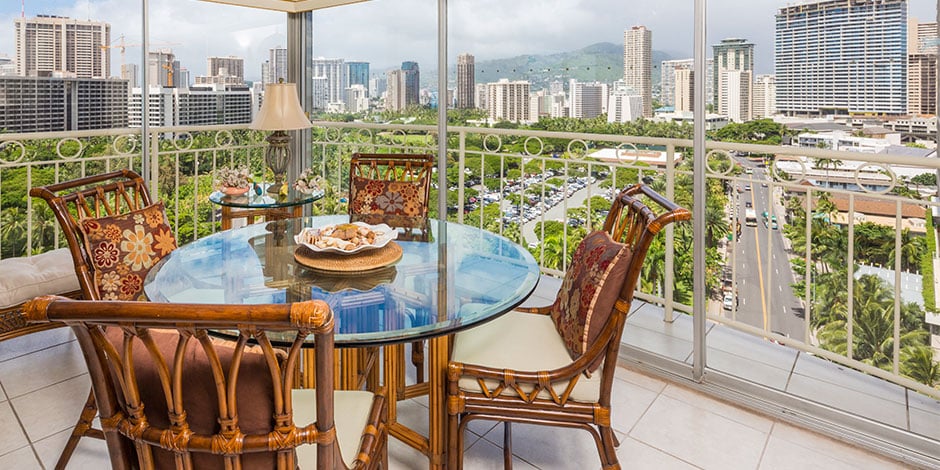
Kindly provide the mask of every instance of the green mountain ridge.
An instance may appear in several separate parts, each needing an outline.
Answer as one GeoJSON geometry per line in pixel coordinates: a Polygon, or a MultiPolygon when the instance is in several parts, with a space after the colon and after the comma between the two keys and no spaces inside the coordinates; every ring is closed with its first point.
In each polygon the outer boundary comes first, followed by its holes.
{"type": "MultiPolygon", "coordinates": [[[[623,77],[623,46],[608,42],[602,42],[589,45],[578,50],[542,55],[522,55],[508,58],[478,61],[475,64],[475,83],[484,83],[495,82],[503,78],[511,80],[528,80],[531,84],[531,90],[536,91],[548,87],[551,82],[557,80],[563,82],[566,86],[569,79],[610,83],[623,77]]],[[[658,71],[660,62],[672,58],[668,53],[654,50],[652,54],[653,73],[651,78],[654,86],[658,84],[660,80],[658,71]]],[[[421,87],[433,90],[437,90],[437,70],[421,71],[421,87]]],[[[456,74],[456,65],[449,67],[449,76],[453,78],[456,74]]],[[[450,88],[455,86],[451,79],[450,88]]]]}

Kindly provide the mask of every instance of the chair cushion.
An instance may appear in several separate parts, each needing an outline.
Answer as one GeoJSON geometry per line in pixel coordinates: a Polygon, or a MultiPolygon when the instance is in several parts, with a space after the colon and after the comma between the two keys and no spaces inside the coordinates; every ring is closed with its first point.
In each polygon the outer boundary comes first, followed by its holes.
{"type": "MultiPolygon", "coordinates": [[[[576,250],[551,310],[551,316],[571,358],[575,359],[581,356],[595,340],[609,319],[621,291],[631,257],[629,248],[625,245],[612,240],[608,233],[601,231],[595,231],[585,237],[576,250]]],[[[599,364],[600,359],[591,365],[591,370],[595,370],[599,364]]]]}
{"type": "Polygon", "coordinates": [[[351,214],[374,214],[395,215],[413,217],[422,216],[427,213],[427,197],[420,184],[411,182],[377,180],[354,176],[351,181],[352,189],[352,198],[349,203],[351,214]]]}
{"type": "MultiPolygon", "coordinates": [[[[335,391],[334,396],[334,421],[337,438],[345,466],[350,468],[358,455],[362,435],[368,422],[369,415],[373,406],[374,394],[366,391],[335,391]]],[[[315,390],[302,390],[294,389],[292,393],[294,420],[296,426],[305,426],[316,421],[316,397],[315,390]]],[[[298,467],[302,469],[315,469],[317,465],[317,445],[302,445],[296,449],[298,467]]]]}
{"type": "Polygon", "coordinates": [[[0,278],[0,309],[18,305],[39,295],[68,293],[80,289],[71,255],[67,248],[61,248],[52,251],[28,257],[19,257],[0,260],[0,270],[3,274],[0,278]]]}
{"type": "Polygon", "coordinates": [[[85,218],[80,220],[78,225],[83,234],[86,249],[90,255],[94,271],[94,279],[100,298],[107,300],[146,300],[143,295],[143,281],[152,266],[178,246],[169,226],[162,201],[144,208],[124,214],[97,218],[85,218]]]}
{"type": "MultiPolygon", "coordinates": [[[[558,369],[573,362],[561,338],[556,331],[552,318],[547,315],[532,314],[512,311],[486,324],[457,333],[454,340],[452,361],[480,365],[501,369],[529,371],[546,371],[558,369]]],[[[592,374],[590,378],[581,373],[569,399],[582,402],[595,402],[599,399],[601,374],[592,374]]],[[[480,392],[479,386],[475,378],[462,378],[458,384],[461,389],[470,392],[480,392]]],[[[568,382],[559,382],[553,386],[556,394],[562,394],[568,386],[568,382]]],[[[502,395],[518,395],[514,389],[508,388],[501,392],[502,395]]],[[[538,396],[543,399],[551,399],[550,392],[543,390],[538,396]]],[[[494,390],[498,384],[494,381],[485,381],[489,390],[494,390]]],[[[523,393],[530,393],[533,387],[523,387],[523,393]]]]}

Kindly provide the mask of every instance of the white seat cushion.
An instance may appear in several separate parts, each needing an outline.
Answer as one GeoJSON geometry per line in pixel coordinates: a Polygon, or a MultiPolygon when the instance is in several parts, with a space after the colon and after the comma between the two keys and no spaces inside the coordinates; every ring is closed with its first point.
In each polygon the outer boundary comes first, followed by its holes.
{"type": "MultiPolygon", "coordinates": [[[[367,424],[374,398],[374,393],[363,391],[336,391],[334,395],[334,422],[336,430],[337,439],[344,463],[350,468],[358,455],[362,434],[367,424]]],[[[305,426],[316,421],[316,392],[312,389],[294,389],[292,393],[294,423],[298,426],[305,426]]],[[[315,469],[317,465],[317,445],[302,445],[296,449],[297,460],[299,468],[306,469],[315,469]]]]}
{"type": "MultiPolygon", "coordinates": [[[[512,311],[484,325],[457,333],[454,340],[452,361],[485,366],[500,369],[509,369],[521,371],[549,371],[561,368],[573,362],[550,316],[512,311]]],[[[601,370],[597,370],[590,378],[581,374],[569,398],[574,401],[593,402],[599,401],[601,370]]],[[[463,390],[471,392],[481,392],[477,380],[473,378],[462,378],[458,385],[463,390]]],[[[557,395],[563,394],[567,387],[568,382],[558,382],[553,387],[557,395]]],[[[494,390],[499,383],[487,380],[486,384],[489,390],[494,390]]],[[[500,395],[518,395],[514,389],[507,388],[500,395]]],[[[551,399],[550,393],[544,390],[539,393],[539,398],[551,399]]],[[[534,387],[522,387],[524,393],[529,393],[534,387]]]]}
{"type": "Polygon", "coordinates": [[[20,304],[40,295],[57,294],[62,294],[80,289],[71,255],[67,248],[63,248],[29,257],[11,258],[0,260],[0,308],[6,308],[20,304]]]}

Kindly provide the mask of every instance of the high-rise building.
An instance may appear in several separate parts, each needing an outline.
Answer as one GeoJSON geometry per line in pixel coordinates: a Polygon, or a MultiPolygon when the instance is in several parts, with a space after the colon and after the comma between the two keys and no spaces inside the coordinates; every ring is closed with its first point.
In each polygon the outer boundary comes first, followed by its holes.
{"type": "Polygon", "coordinates": [[[487,99],[489,119],[495,121],[528,122],[533,121],[530,111],[530,100],[529,93],[531,84],[527,81],[510,81],[506,79],[501,79],[495,83],[487,83],[487,99]]]}
{"type": "MultiPolygon", "coordinates": [[[[677,95],[676,82],[676,70],[693,70],[694,64],[694,59],[682,59],[680,60],[670,60],[661,62],[660,71],[661,75],[660,86],[660,101],[667,106],[676,106],[677,95]]],[[[706,78],[705,82],[706,92],[706,103],[712,104],[714,100],[714,84],[712,79],[713,71],[713,59],[707,57],[705,66],[706,78]]]]}
{"type": "Polygon", "coordinates": [[[917,115],[937,115],[937,93],[938,67],[937,56],[933,54],[908,54],[908,114],[917,115]]]}
{"type": "Polygon", "coordinates": [[[87,79],[48,77],[6,77],[0,77],[0,128],[8,132],[46,132],[120,128],[127,127],[128,82],[121,79],[87,79]]]}
{"type": "Polygon", "coordinates": [[[936,54],[937,50],[937,41],[938,35],[936,22],[920,23],[917,18],[908,17],[907,36],[908,54],[936,54]]]}
{"type": "Polygon", "coordinates": [[[387,72],[387,88],[385,102],[385,109],[392,111],[400,111],[405,109],[407,105],[405,94],[405,75],[403,70],[392,69],[387,72]]]}
{"type": "Polygon", "coordinates": [[[403,74],[404,84],[404,89],[405,107],[416,105],[420,103],[419,97],[420,85],[420,72],[418,63],[411,61],[404,61],[401,66],[401,70],[403,74]]]}
{"type": "Polygon", "coordinates": [[[643,116],[651,118],[653,114],[652,105],[652,88],[651,77],[652,67],[651,63],[652,57],[652,32],[644,26],[636,26],[624,31],[624,81],[626,86],[642,97],[643,103],[643,116]]]}
{"type": "Polygon", "coordinates": [[[348,88],[354,85],[363,85],[363,86],[368,94],[369,89],[370,64],[369,62],[355,61],[346,62],[346,87],[348,88]]]}
{"type": "Polygon", "coordinates": [[[343,58],[315,58],[312,62],[312,77],[325,77],[327,81],[328,94],[327,99],[329,103],[343,102],[345,99],[346,77],[346,67],[343,58]]]}
{"type": "Polygon", "coordinates": [[[466,53],[458,55],[456,68],[457,82],[456,107],[462,109],[475,107],[475,101],[474,97],[475,89],[475,59],[473,55],[466,53]]]}
{"type": "Polygon", "coordinates": [[[244,59],[239,57],[231,56],[226,57],[207,57],[207,75],[203,76],[197,76],[195,83],[198,85],[209,84],[232,85],[244,85],[244,59]]]}
{"type": "Polygon", "coordinates": [[[175,57],[172,51],[168,49],[161,49],[163,50],[148,53],[147,75],[148,83],[154,85],[171,88],[177,87],[181,82],[181,70],[180,63],[175,57]]]}
{"type": "Polygon", "coordinates": [[[110,24],[96,21],[71,19],[66,17],[40,15],[35,18],[29,19],[22,17],[14,20],[17,75],[33,77],[46,77],[55,76],[85,78],[108,78],[110,74],[110,52],[107,47],[110,43],[110,24]]]}
{"type": "Polygon", "coordinates": [[[330,85],[327,77],[323,76],[315,76],[310,79],[311,87],[312,106],[314,110],[323,111],[330,109],[330,101],[329,97],[330,91],[330,85]]]}
{"type": "Polygon", "coordinates": [[[908,18],[908,106],[907,113],[913,115],[935,115],[937,111],[937,80],[938,74],[937,51],[938,35],[936,22],[924,23],[919,23],[916,18],[908,18]]]}
{"type": "Polygon", "coordinates": [[[487,85],[483,83],[475,84],[474,101],[474,107],[478,109],[488,109],[487,102],[487,85]]]}
{"type": "Polygon", "coordinates": [[[694,88],[695,83],[694,76],[694,70],[690,67],[681,67],[673,69],[673,104],[675,112],[694,112],[694,105],[695,101],[694,88]]]}
{"type": "Polygon", "coordinates": [[[789,115],[817,115],[840,114],[865,115],[896,115],[905,113],[907,106],[907,0],[828,0],[815,3],[794,5],[780,8],[776,15],[775,50],[775,70],[777,85],[777,107],[779,112],[789,115]]]}
{"type": "Polygon", "coordinates": [[[381,97],[383,93],[385,93],[387,89],[387,76],[377,76],[369,79],[369,96],[375,98],[381,97]]]}
{"type": "Polygon", "coordinates": [[[626,123],[643,117],[643,101],[641,96],[637,93],[623,81],[618,80],[614,83],[611,91],[607,108],[607,122],[626,123]]]}
{"type": "Polygon", "coordinates": [[[599,82],[586,83],[571,79],[569,82],[569,87],[570,101],[569,105],[570,111],[570,117],[576,118],[589,119],[596,117],[607,112],[608,98],[607,85],[599,82]]]}
{"type": "Polygon", "coordinates": [[[262,83],[277,83],[282,80],[287,82],[287,49],[279,46],[269,50],[269,58],[262,66],[262,83]]]}
{"type": "Polygon", "coordinates": [[[749,80],[753,77],[754,63],[754,44],[739,38],[728,38],[713,46],[713,69],[712,73],[713,87],[715,91],[713,105],[716,112],[721,115],[730,117],[732,120],[743,121],[749,120],[751,115],[750,100],[750,81],[742,88],[740,80],[744,79],[741,74],[734,73],[734,77],[729,78],[724,75],[730,72],[747,72],[742,75],[749,80]],[[729,101],[733,99],[744,99],[746,103],[729,101]],[[735,117],[729,115],[734,109],[735,117]],[[733,91],[728,87],[734,87],[733,91]]]}
{"type": "Polygon", "coordinates": [[[349,113],[358,113],[368,111],[369,107],[369,99],[366,87],[361,84],[353,84],[345,90],[345,111],[349,113]]]}
{"type": "Polygon", "coordinates": [[[719,109],[719,114],[726,117],[731,121],[736,122],[745,122],[751,120],[753,112],[752,103],[752,90],[753,74],[752,70],[729,70],[721,73],[722,80],[719,84],[723,94],[721,105],[719,109]]]}
{"type": "Polygon", "coordinates": [[[131,63],[126,63],[121,65],[121,78],[128,81],[129,85],[129,89],[139,86],[138,79],[139,69],[137,64],[131,63]]]}
{"type": "MultiPolygon", "coordinates": [[[[148,108],[149,124],[157,126],[187,126],[233,124],[246,124],[252,122],[253,92],[246,86],[237,86],[206,85],[192,88],[178,88],[154,86],[149,87],[148,108]]],[[[141,127],[142,91],[139,87],[134,89],[125,110],[130,127],[141,127]]]]}
{"type": "Polygon", "coordinates": [[[752,94],[753,98],[753,114],[752,118],[757,119],[769,117],[777,113],[776,106],[776,82],[775,75],[769,74],[765,74],[756,76],[753,86],[752,94]]]}

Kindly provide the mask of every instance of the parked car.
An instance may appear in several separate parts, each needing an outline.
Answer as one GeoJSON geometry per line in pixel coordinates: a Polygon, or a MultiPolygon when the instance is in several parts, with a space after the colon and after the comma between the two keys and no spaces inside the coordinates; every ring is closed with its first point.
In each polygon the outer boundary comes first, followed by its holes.
{"type": "Polygon", "coordinates": [[[729,292],[725,292],[722,302],[723,308],[726,310],[732,310],[734,303],[734,297],[733,293],[729,292]]]}

